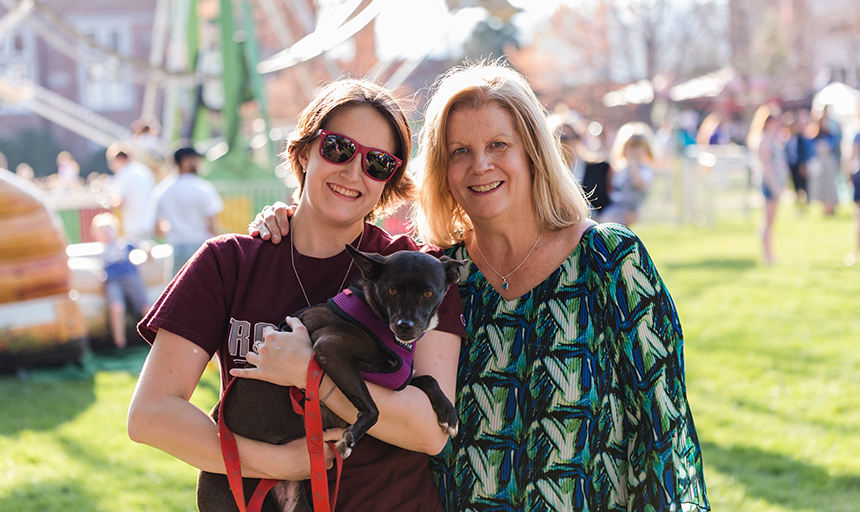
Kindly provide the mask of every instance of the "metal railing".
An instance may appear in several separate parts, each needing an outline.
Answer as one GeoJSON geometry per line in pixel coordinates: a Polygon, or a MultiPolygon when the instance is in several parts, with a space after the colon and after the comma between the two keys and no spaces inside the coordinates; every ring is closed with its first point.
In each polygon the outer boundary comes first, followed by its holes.
{"type": "Polygon", "coordinates": [[[646,201],[641,210],[641,222],[672,222],[678,224],[691,224],[699,226],[711,226],[715,224],[719,215],[726,212],[736,212],[747,217],[760,197],[755,192],[756,178],[753,174],[750,154],[745,146],[733,145],[692,145],[685,148],[684,152],[672,161],[670,168],[657,171],[646,201]]]}

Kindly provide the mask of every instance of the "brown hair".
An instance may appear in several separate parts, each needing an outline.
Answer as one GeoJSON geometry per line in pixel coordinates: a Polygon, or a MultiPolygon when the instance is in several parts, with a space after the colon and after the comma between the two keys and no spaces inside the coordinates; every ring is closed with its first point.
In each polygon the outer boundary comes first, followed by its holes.
{"type": "Polygon", "coordinates": [[[324,128],[327,121],[341,109],[346,108],[365,106],[373,108],[385,118],[391,128],[396,144],[395,153],[404,163],[386,184],[379,201],[366,218],[371,221],[395,211],[402,203],[413,198],[416,186],[410,176],[405,173],[411,150],[411,130],[404,112],[398,101],[383,87],[377,83],[364,79],[341,79],[327,84],[317,93],[310,103],[299,115],[297,127],[289,136],[282,157],[289,165],[298,182],[299,186],[294,195],[296,199],[300,197],[304,187],[305,171],[301,163],[301,156],[306,154],[319,129],[324,128]]]}

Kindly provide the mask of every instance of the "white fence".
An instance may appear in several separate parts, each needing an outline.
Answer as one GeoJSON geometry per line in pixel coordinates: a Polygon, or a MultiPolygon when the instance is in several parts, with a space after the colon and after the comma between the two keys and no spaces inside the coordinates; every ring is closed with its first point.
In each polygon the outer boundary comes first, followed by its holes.
{"type": "Polygon", "coordinates": [[[714,225],[720,213],[732,212],[747,216],[760,199],[756,184],[757,178],[753,175],[750,156],[745,146],[733,145],[692,146],[686,147],[684,153],[673,160],[670,168],[658,170],[641,213],[641,222],[670,222],[678,224],[692,224],[700,226],[714,225]]]}

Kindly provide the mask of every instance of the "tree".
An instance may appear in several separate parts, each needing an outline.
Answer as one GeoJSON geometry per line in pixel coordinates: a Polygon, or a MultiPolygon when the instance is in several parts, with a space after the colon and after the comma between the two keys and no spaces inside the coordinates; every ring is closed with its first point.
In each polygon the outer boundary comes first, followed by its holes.
{"type": "Polygon", "coordinates": [[[63,149],[54,138],[50,131],[46,130],[25,129],[18,132],[12,137],[8,139],[0,139],[0,150],[7,158],[10,170],[14,172],[16,167],[22,163],[27,163],[33,168],[35,177],[43,177],[57,172],[56,157],[63,149]]]}
{"type": "Polygon", "coordinates": [[[472,33],[471,37],[464,46],[464,60],[471,60],[492,59],[505,56],[506,52],[510,47],[519,48],[516,27],[509,22],[506,23],[495,17],[478,23],[472,33]]]}

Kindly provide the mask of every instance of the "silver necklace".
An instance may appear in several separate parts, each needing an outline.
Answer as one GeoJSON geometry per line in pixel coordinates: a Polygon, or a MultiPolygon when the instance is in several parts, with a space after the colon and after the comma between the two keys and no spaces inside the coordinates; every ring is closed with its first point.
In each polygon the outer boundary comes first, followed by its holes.
{"type": "MultiPolygon", "coordinates": [[[[292,267],[303,295],[309,307],[312,306],[310,302],[298,273],[295,265],[294,248],[293,238],[294,234],[291,223],[291,218],[289,222],[290,228],[290,244],[291,250],[290,254],[292,267]]],[[[354,261],[350,256],[350,262],[343,280],[338,290],[338,294],[343,289],[354,261]]],[[[364,227],[362,224],[362,229],[357,246],[355,248],[360,250],[360,246],[363,238],[364,231],[364,227]]]]}
{"type": "Polygon", "coordinates": [[[503,282],[503,289],[507,290],[509,286],[507,279],[509,277],[519,270],[530,256],[536,247],[542,236],[543,230],[542,230],[529,252],[519,265],[512,271],[506,275],[503,275],[496,270],[489,262],[483,253],[475,237],[475,245],[487,266],[501,278],[503,282]]]}

